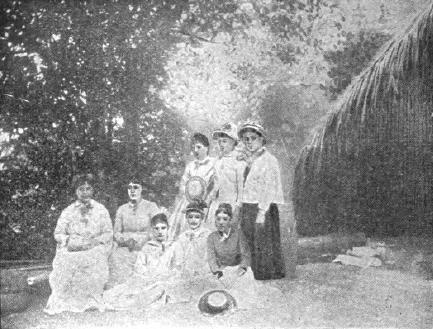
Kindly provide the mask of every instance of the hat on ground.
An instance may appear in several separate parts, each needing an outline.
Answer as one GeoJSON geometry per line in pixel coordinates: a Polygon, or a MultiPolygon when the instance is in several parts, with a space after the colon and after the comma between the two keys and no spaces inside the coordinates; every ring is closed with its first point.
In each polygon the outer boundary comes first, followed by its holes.
{"type": "Polygon", "coordinates": [[[212,134],[213,139],[216,139],[220,137],[228,137],[236,141],[238,140],[237,129],[236,125],[235,125],[232,123],[225,123],[223,126],[213,132],[213,136],[212,134]]]}
{"type": "Polygon", "coordinates": [[[207,292],[199,299],[198,308],[204,315],[208,315],[212,316],[217,315],[221,315],[231,310],[236,309],[237,305],[236,301],[233,296],[228,293],[227,291],[223,290],[213,290],[208,292],[207,292]]]}

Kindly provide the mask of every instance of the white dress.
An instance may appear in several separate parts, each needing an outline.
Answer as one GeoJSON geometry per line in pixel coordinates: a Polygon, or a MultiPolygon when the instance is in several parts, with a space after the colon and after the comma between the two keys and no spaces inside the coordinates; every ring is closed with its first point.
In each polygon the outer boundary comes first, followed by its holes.
{"type": "Polygon", "coordinates": [[[132,275],[123,283],[117,285],[105,291],[103,297],[107,308],[115,310],[130,310],[141,309],[147,307],[158,307],[164,305],[166,301],[166,295],[167,285],[178,278],[178,274],[174,266],[173,257],[173,248],[165,243],[163,243],[153,240],[149,240],[138,254],[132,275]]]}
{"type": "Polygon", "coordinates": [[[102,296],[104,286],[108,279],[108,257],[111,246],[113,232],[109,214],[105,207],[91,199],[88,207],[77,201],[66,208],[62,213],[57,224],[54,235],[58,245],[53,263],[53,269],[49,277],[49,281],[52,291],[44,311],[49,314],[56,314],[64,311],[81,312],[91,308],[96,308],[102,311],[104,307],[102,296]],[[86,244],[89,240],[96,244],[90,249],[79,251],[69,251],[67,246],[73,243],[77,246],[86,244]]]}

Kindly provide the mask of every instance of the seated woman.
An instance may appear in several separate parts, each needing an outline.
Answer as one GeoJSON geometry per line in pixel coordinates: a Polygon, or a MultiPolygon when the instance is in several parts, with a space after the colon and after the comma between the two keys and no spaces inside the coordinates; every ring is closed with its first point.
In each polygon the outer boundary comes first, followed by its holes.
{"type": "Polygon", "coordinates": [[[148,306],[152,304],[160,305],[165,303],[166,289],[166,282],[174,280],[178,277],[173,260],[173,250],[167,242],[168,227],[168,221],[165,214],[161,213],[152,217],[151,221],[152,233],[152,239],[147,242],[138,254],[132,275],[128,280],[121,284],[115,286],[104,293],[104,300],[109,309],[120,310],[136,309],[148,306]]]}
{"type": "Polygon", "coordinates": [[[255,281],[253,273],[250,267],[251,260],[251,256],[248,244],[241,230],[237,229],[232,223],[232,208],[230,204],[222,203],[216,211],[215,225],[217,230],[209,235],[207,242],[208,252],[208,260],[210,268],[214,276],[214,283],[217,279],[220,284],[219,288],[225,289],[233,295],[237,301],[239,308],[263,308],[270,299],[278,298],[278,302],[284,301],[284,297],[280,291],[275,287],[255,281]]]}
{"type": "Polygon", "coordinates": [[[128,189],[129,202],[121,206],[117,211],[114,226],[114,247],[109,259],[110,271],[109,281],[106,288],[110,288],[117,284],[125,282],[131,275],[139,252],[150,238],[150,221],[153,216],[161,212],[160,208],[153,202],[142,199],[142,185],[140,180],[136,178],[132,178],[129,182],[128,189]]]}
{"type": "Polygon", "coordinates": [[[96,308],[102,311],[104,307],[102,300],[103,289],[108,277],[108,255],[112,240],[113,231],[109,214],[105,207],[92,199],[93,191],[93,175],[81,175],[74,177],[73,184],[77,198],[77,200],[65,209],[61,214],[54,232],[54,237],[57,242],[56,256],[53,261],[53,269],[48,280],[52,291],[44,311],[49,314],[56,314],[64,311],[79,312],[96,308]]]}
{"type": "Polygon", "coordinates": [[[204,201],[193,201],[186,206],[185,213],[186,221],[188,226],[187,230],[180,235],[178,239],[173,245],[176,268],[179,270],[184,278],[196,276],[202,276],[209,273],[209,269],[207,261],[207,254],[206,249],[208,236],[212,232],[208,229],[203,227],[202,224],[204,219],[206,204],[204,201]]]}

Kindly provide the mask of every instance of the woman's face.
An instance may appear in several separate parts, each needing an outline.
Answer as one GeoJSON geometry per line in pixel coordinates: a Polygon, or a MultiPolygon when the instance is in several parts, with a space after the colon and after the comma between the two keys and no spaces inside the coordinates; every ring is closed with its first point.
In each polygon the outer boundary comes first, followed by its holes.
{"type": "Polygon", "coordinates": [[[76,192],[76,193],[78,200],[83,201],[88,201],[92,198],[93,194],[94,191],[92,186],[86,182],[84,184],[77,187],[76,192]]]}
{"type": "Polygon", "coordinates": [[[227,214],[223,212],[221,212],[216,215],[215,221],[215,225],[218,231],[222,233],[228,231],[230,227],[231,221],[231,217],[227,214]]]}
{"type": "Polygon", "coordinates": [[[133,201],[137,201],[141,199],[142,193],[142,187],[140,184],[130,183],[128,186],[128,195],[130,200],[133,201]]]}
{"type": "Polygon", "coordinates": [[[158,223],[152,227],[154,239],[159,242],[163,242],[167,240],[168,232],[168,227],[166,223],[158,222],[160,223],[158,223]]]}
{"type": "Polygon", "coordinates": [[[195,230],[199,228],[200,227],[202,222],[203,216],[200,212],[196,211],[189,211],[186,215],[187,220],[189,227],[191,230],[195,230]]]}
{"type": "Polygon", "coordinates": [[[253,131],[247,131],[242,134],[242,140],[245,145],[247,150],[251,152],[255,152],[263,146],[263,137],[253,131]]]}
{"type": "Polygon", "coordinates": [[[192,149],[194,157],[198,160],[202,160],[205,159],[208,153],[208,147],[207,147],[202,144],[198,142],[194,142],[192,146],[192,149]]]}
{"type": "Polygon", "coordinates": [[[228,153],[232,152],[235,146],[235,142],[232,138],[225,136],[223,136],[218,138],[218,143],[220,150],[220,152],[224,155],[228,154],[228,153]]]}

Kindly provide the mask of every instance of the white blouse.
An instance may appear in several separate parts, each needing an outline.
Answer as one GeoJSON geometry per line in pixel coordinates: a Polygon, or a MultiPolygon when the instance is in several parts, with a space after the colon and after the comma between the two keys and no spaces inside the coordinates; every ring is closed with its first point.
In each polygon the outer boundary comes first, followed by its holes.
{"type": "Polygon", "coordinates": [[[243,173],[246,165],[244,161],[237,161],[235,152],[231,152],[231,153],[217,160],[215,164],[217,189],[218,191],[218,197],[217,199],[219,203],[228,203],[234,205],[240,202],[240,196],[243,185],[243,173]]]}
{"type": "Polygon", "coordinates": [[[254,203],[258,204],[259,209],[265,211],[268,209],[271,203],[284,203],[284,199],[278,160],[265,149],[263,153],[255,159],[253,161],[249,173],[244,181],[241,198],[243,203],[254,203]]]}

